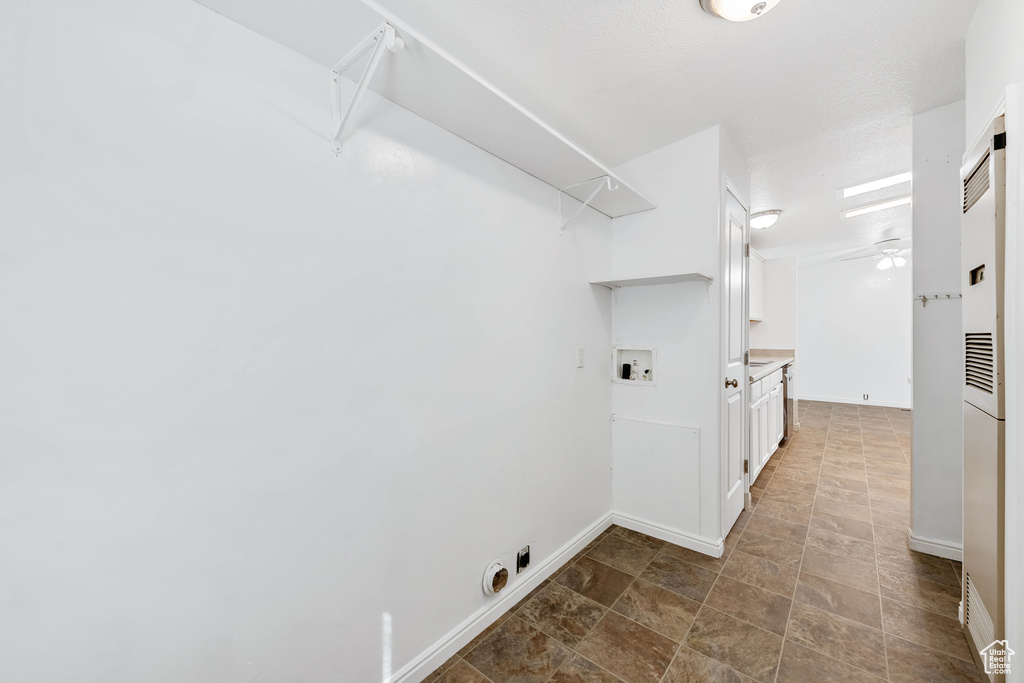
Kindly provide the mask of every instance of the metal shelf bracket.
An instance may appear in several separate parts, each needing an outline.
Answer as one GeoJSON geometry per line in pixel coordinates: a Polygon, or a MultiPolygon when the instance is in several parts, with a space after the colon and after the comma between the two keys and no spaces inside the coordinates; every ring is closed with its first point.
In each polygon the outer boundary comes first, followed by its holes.
{"type": "Polygon", "coordinates": [[[362,41],[347,55],[333,67],[331,76],[332,104],[332,143],[334,154],[340,154],[345,134],[351,124],[352,116],[366,90],[383,55],[384,48],[396,53],[403,49],[404,41],[397,35],[393,26],[386,22],[362,41]],[[344,72],[371,49],[372,53],[354,92],[346,110],[341,100],[340,80],[344,72]]]}
{"type": "Polygon", "coordinates": [[[559,211],[560,231],[563,232],[569,224],[573,221],[604,187],[607,187],[608,191],[614,191],[618,189],[618,185],[613,186],[611,177],[607,175],[603,175],[589,180],[578,183],[559,189],[559,211]],[[599,183],[593,191],[569,219],[561,224],[562,208],[562,198],[567,190],[596,181],[599,183]]]}

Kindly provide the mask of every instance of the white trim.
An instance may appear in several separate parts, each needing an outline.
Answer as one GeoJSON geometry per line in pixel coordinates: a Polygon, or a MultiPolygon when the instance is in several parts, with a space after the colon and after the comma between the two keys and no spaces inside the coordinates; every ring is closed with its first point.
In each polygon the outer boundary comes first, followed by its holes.
{"type": "Polygon", "coordinates": [[[796,398],[800,401],[811,401],[835,403],[854,405],[862,405],[908,409],[912,409],[912,404],[908,403],[885,401],[864,400],[851,397],[847,398],[831,397],[825,397],[801,395],[796,398]]]}
{"type": "Polygon", "coordinates": [[[518,581],[498,598],[480,609],[390,677],[385,683],[412,683],[423,679],[441,665],[539,585],[555,571],[564,565],[613,523],[613,513],[608,513],[599,519],[543,562],[528,572],[533,572],[527,577],[518,581]]]}
{"type": "Polygon", "coordinates": [[[720,539],[716,541],[665,527],[637,518],[612,512],[612,522],[619,526],[651,536],[719,559],[724,554],[724,540],[720,539]]]}
{"type": "Polygon", "coordinates": [[[935,556],[962,562],[963,558],[963,549],[962,544],[956,544],[945,541],[915,536],[911,529],[907,529],[908,546],[911,550],[935,556]]]}

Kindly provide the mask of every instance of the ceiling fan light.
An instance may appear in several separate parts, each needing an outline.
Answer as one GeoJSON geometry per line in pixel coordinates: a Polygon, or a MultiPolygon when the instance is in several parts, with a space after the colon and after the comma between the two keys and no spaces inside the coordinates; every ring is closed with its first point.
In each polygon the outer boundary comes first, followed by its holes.
{"type": "Polygon", "coordinates": [[[890,257],[887,256],[881,259],[880,259],[876,267],[879,270],[886,270],[894,266],[894,260],[890,257]]]}
{"type": "Polygon", "coordinates": [[[775,224],[782,212],[781,210],[769,210],[752,214],[750,218],[750,228],[760,230],[768,228],[775,224]]]}
{"type": "Polygon", "coordinates": [[[734,22],[741,22],[755,19],[771,10],[781,0],[700,0],[701,7],[709,14],[734,22]]]}
{"type": "Polygon", "coordinates": [[[908,263],[906,259],[900,256],[894,256],[892,259],[895,266],[898,267],[902,267],[908,263]]]}

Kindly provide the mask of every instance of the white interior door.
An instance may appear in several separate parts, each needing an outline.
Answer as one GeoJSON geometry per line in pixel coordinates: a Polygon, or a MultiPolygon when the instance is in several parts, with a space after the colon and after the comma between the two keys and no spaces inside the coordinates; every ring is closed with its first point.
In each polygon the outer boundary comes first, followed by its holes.
{"type": "Polygon", "coordinates": [[[748,211],[731,186],[726,180],[723,194],[722,267],[723,375],[724,379],[722,423],[723,435],[723,459],[722,466],[724,478],[723,537],[730,530],[744,507],[748,485],[744,470],[746,452],[748,378],[745,357],[747,350],[748,318],[747,302],[748,284],[748,211]]]}

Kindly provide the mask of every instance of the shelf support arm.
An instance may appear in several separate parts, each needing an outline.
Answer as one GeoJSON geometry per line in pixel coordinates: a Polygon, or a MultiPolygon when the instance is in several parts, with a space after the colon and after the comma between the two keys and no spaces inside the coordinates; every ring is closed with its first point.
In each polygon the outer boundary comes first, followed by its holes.
{"type": "Polygon", "coordinates": [[[340,154],[345,134],[351,123],[353,113],[363,96],[379,64],[385,48],[397,54],[404,46],[404,42],[396,33],[394,27],[386,22],[361,42],[333,67],[331,76],[332,102],[332,144],[335,154],[340,154]],[[340,80],[344,71],[372,49],[370,60],[365,68],[347,109],[342,106],[340,80]]]}
{"type": "Polygon", "coordinates": [[[563,232],[568,226],[590,203],[602,189],[606,187],[610,191],[614,191],[618,189],[618,185],[613,186],[611,178],[608,174],[599,177],[568,186],[559,190],[559,219],[561,222],[562,210],[562,196],[566,191],[575,187],[596,181],[600,182],[587,198],[568,220],[560,224],[560,231],[563,232]]]}

